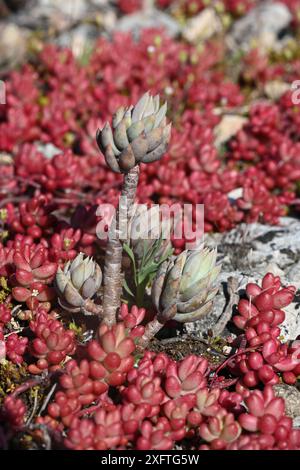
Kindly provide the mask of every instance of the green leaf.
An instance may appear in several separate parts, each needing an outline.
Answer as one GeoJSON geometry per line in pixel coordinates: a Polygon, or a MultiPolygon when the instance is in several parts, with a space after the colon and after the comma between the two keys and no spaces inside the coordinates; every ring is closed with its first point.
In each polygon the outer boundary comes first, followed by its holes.
{"type": "Polygon", "coordinates": [[[129,246],[128,244],[124,243],[123,246],[124,251],[127,253],[133,263],[135,263],[135,259],[134,254],[132,250],[129,246]]]}
{"type": "Polygon", "coordinates": [[[155,241],[152,247],[147,254],[146,259],[147,262],[151,261],[155,256],[155,254],[160,248],[162,242],[162,238],[161,237],[155,241]]]}
{"type": "Polygon", "coordinates": [[[129,246],[128,244],[124,243],[123,246],[124,251],[127,253],[132,262],[134,274],[134,280],[136,286],[137,284],[137,274],[135,258],[134,254],[132,250],[129,246]]]}
{"type": "Polygon", "coordinates": [[[173,255],[174,250],[171,246],[169,249],[163,257],[159,260],[158,265],[159,266],[165,261],[173,255]]]}
{"type": "Polygon", "coordinates": [[[144,282],[149,276],[151,274],[156,272],[157,270],[157,268],[155,264],[150,264],[138,273],[138,284],[140,284],[144,282]]]}
{"type": "Polygon", "coordinates": [[[147,244],[146,240],[143,240],[143,257],[141,262],[141,266],[143,266],[145,264],[145,260],[147,253],[146,246],[146,242],[147,244]]]}
{"type": "Polygon", "coordinates": [[[134,294],[128,285],[127,281],[126,280],[125,278],[124,281],[123,286],[125,290],[130,296],[134,298],[135,296],[134,294]]]}

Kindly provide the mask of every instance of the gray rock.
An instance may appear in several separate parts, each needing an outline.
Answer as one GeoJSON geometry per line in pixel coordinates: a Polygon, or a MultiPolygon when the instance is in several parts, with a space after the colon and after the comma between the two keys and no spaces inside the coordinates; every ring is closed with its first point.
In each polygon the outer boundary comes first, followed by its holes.
{"type": "Polygon", "coordinates": [[[18,26],[11,22],[0,21],[0,69],[2,73],[9,70],[22,62],[25,56],[26,52],[26,42],[28,35],[28,31],[25,29],[18,26]]]}
{"type": "MultiPolygon", "coordinates": [[[[232,272],[232,273],[221,271],[218,279],[219,291],[216,296],[214,300],[214,307],[212,312],[208,315],[202,319],[194,322],[184,324],[184,330],[187,334],[201,337],[203,333],[207,333],[209,330],[218,336],[222,333],[225,337],[229,332],[225,327],[223,331],[220,331],[218,326],[221,320],[223,324],[223,317],[229,300],[228,291],[228,280],[230,277],[234,277],[238,279],[238,285],[243,284],[243,276],[237,276],[237,272],[232,272]]],[[[231,316],[227,317],[227,320],[229,320],[231,316]]]]}
{"type": "Polygon", "coordinates": [[[48,29],[54,30],[56,32],[63,32],[79,24],[93,22],[97,22],[99,14],[101,15],[105,12],[114,12],[114,8],[105,0],[29,0],[25,8],[13,16],[13,21],[17,24],[35,30],[39,30],[46,34],[48,29]]]}
{"type": "Polygon", "coordinates": [[[222,25],[221,21],[219,17],[213,8],[205,8],[202,12],[195,16],[187,20],[186,24],[182,32],[184,38],[191,43],[195,43],[207,40],[217,33],[220,33],[222,30],[222,25]]]}
{"type": "Polygon", "coordinates": [[[218,148],[225,143],[238,133],[248,121],[248,119],[242,116],[238,115],[224,115],[218,125],[214,128],[215,144],[218,148]]]}
{"type": "Polygon", "coordinates": [[[107,0],[89,0],[89,3],[93,6],[98,8],[101,7],[106,7],[108,5],[109,1],[107,0]]]}
{"type": "Polygon", "coordinates": [[[73,53],[76,58],[82,59],[85,55],[90,53],[92,49],[96,39],[100,33],[99,29],[96,25],[84,24],[80,24],[72,29],[66,31],[59,35],[55,41],[55,43],[62,47],[67,47],[71,49],[73,53]]]}
{"type": "Polygon", "coordinates": [[[264,91],[266,96],[272,100],[275,101],[279,100],[285,93],[291,89],[291,84],[284,82],[280,80],[271,80],[266,83],[264,87],[264,91]]]}
{"type": "MultiPolygon", "coordinates": [[[[280,222],[280,226],[270,226],[258,224],[241,225],[222,237],[219,243],[220,256],[223,262],[224,270],[224,275],[228,270],[231,275],[233,271],[240,280],[241,287],[245,287],[248,282],[259,282],[267,272],[271,272],[276,275],[280,275],[283,283],[295,285],[299,293],[300,286],[300,239],[299,235],[300,231],[300,221],[289,217],[283,217],[280,222]]],[[[300,334],[300,310],[299,295],[296,295],[295,301],[285,308],[286,316],[285,320],[281,328],[283,336],[285,340],[294,339],[300,334]]]]}
{"type": "Polygon", "coordinates": [[[293,427],[299,429],[300,427],[300,416],[299,416],[293,419],[293,427]]]}
{"type": "Polygon", "coordinates": [[[59,3],[65,7],[60,8],[58,3],[45,0],[33,0],[31,3],[30,8],[25,8],[13,16],[13,21],[20,26],[33,30],[39,30],[46,34],[49,29],[53,29],[57,32],[62,31],[70,27],[73,23],[77,21],[77,16],[76,0],[74,3],[74,13],[72,13],[72,2],[69,0],[59,3]]]}
{"type": "Polygon", "coordinates": [[[292,266],[287,272],[287,276],[291,281],[292,282],[298,285],[299,284],[300,286],[300,260],[293,264],[292,266]]]}
{"type": "MultiPolygon", "coordinates": [[[[246,273],[250,273],[256,272],[260,274],[264,274],[266,269],[270,263],[274,263],[282,270],[286,273],[290,273],[292,269],[300,259],[300,221],[290,217],[284,217],[280,219],[280,225],[276,226],[270,226],[257,223],[249,224],[242,224],[236,228],[227,233],[218,240],[219,251],[227,270],[242,270],[246,273]]],[[[293,281],[289,274],[288,279],[293,281]]]]}
{"type": "Polygon", "coordinates": [[[300,310],[299,295],[298,300],[294,301],[294,302],[284,309],[286,316],[285,320],[281,326],[281,334],[286,342],[288,340],[293,340],[297,338],[300,334],[300,310]]]}
{"type": "Polygon", "coordinates": [[[264,1],[259,5],[253,9],[246,15],[234,23],[232,30],[228,37],[228,43],[230,47],[234,49],[238,47],[248,50],[253,44],[255,42],[259,44],[260,48],[271,48],[280,42],[280,34],[288,28],[292,20],[292,15],[287,6],[280,2],[264,1]]]}
{"type": "Polygon", "coordinates": [[[155,9],[148,10],[139,12],[124,16],[116,23],[115,28],[116,31],[131,32],[136,39],[138,39],[141,32],[141,30],[149,28],[160,28],[164,29],[167,34],[171,37],[175,37],[181,32],[181,28],[176,20],[175,20],[170,16],[162,12],[155,9]]]}
{"type": "Polygon", "coordinates": [[[87,7],[89,3],[84,0],[63,0],[65,1],[57,0],[38,0],[38,7],[42,10],[52,9],[58,11],[66,17],[70,17],[74,21],[80,20],[85,15],[87,11],[87,7]]]}
{"type": "Polygon", "coordinates": [[[62,150],[57,147],[51,143],[35,142],[36,147],[38,151],[42,153],[47,159],[51,159],[56,155],[62,153],[62,150]]]}
{"type": "Polygon", "coordinates": [[[295,386],[291,386],[286,384],[278,384],[273,387],[276,396],[284,398],[285,402],[286,410],[286,414],[292,418],[300,418],[300,393],[295,386]]]}
{"type": "Polygon", "coordinates": [[[227,276],[222,276],[222,278],[226,277],[226,282],[220,282],[220,288],[219,292],[215,298],[213,311],[208,315],[202,319],[194,322],[184,324],[184,330],[188,335],[192,335],[197,337],[201,337],[203,333],[209,332],[209,330],[213,331],[213,329],[217,323],[220,319],[227,303],[225,293],[226,292],[227,276]]]}
{"type": "MultiPolygon", "coordinates": [[[[227,282],[230,277],[236,277],[239,285],[238,292],[242,295],[246,286],[250,282],[260,283],[262,278],[267,272],[271,272],[275,275],[280,275],[284,285],[293,284],[300,291],[300,221],[286,216],[280,220],[280,226],[270,226],[257,223],[251,224],[242,224],[225,234],[215,234],[206,236],[206,244],[210,247],[218,246],[219,260],[222,264],[222,271],[219,277],[220,290],[215,299],[214,309],[212,313],[202,320],[184,325],[187,333],[200,336],[209,329],[214,330],[215,326],[222,318],[227,302],[226,294],[227,288],[227,282]]],[[[294,339],[300,334],[300,294],[298,294],[292,304],[285,308],[286,318],[282,326],[282,334],[285,340],[294,339]]],[[[224,335],[229,332],[225,328],[224,335]]]]}

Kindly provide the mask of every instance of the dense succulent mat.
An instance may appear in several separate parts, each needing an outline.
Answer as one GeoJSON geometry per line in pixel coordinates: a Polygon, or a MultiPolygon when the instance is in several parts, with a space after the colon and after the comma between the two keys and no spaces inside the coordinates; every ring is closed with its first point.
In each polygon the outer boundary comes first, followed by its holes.
{"type": "MultiPolygon", "coordinates": [[[[0,448],[136,449],[172,449],[175,445],[198,450],[300,449],[300,434],[273,387],[283,382],[296,389],[299,374],[299,340],[285,342],[281,330],[286,308],[295,298],[296,287],[282,285],[279,277],[267,272],[260,284],[249,283],[241,297],[234,281],[228,281],[229,301],[224,315],[230,334],[212,338],[209,330],[202,338],[203,353],[175,352],[156,343],[148,345],[155,334],[179,331],[178,323],[197,320],[212,312],[219,270],[215,251],[202,248],[193,254],[184,250],[186,238],[155,242],[124,244],[124,249],[97,238],[98,206],[106,202],[117,205],[120,192],[128,194],[130,207],[136,197],[142,203],[193,203],[196,221],[196,204],[204,204],[205,232],[225,232],[245,221],[278,224],[282,215],[297,216],[300,169],[300,104],[295,104],[291,84],[300,77],[300,62],[297,47],[299,1],[285,1],[293,16],[290,38],[276,50],[253,49],[230,52],[221,36],[194,46],[180,38],[172,39],[160,30],[144,31],[137,42],[130,34],[116,33],[110,40],[102,36],[84,63],[76,59],[70,50],[36,42],[26,64],[4,76],[7,103],[0,106],[0,448]],[[121,265],[126,280],[121,296],[121,265]]],[[[178,3],[173,16],[188,18],[204,10],[206,1],[186,1],[178,3]]],[[[256,2],[225,1],[220,13],[238,17],[255,6],[256,2]]],[[[119,8],[127,13],[139,9],[139,2],[119,1],[119,8]]],[[[158,8],[172,8],[171,2],[158,1],[158,8]]]]}

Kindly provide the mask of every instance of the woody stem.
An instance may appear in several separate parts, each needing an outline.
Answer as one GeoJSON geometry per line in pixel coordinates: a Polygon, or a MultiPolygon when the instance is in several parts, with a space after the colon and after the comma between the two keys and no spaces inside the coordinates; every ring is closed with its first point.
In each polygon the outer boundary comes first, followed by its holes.
{"type": "Polygon", "coordinates": [[[155,336],[164,326],[165,324],[175,316],[177,309],[176,302],[169,307],[165,309],[162,313],[157,313],[153,320],[146,325],[145,330],[143,335],[139,341],[139,347],[145,348],[155,336]]]}
{"type": "Polygon", "coordinates": [[[122,248],[120,221],[123,227],[124,221],[126,226],[131,217],[139,178],[139,167],[138,165],[133,168],[125,175],[120,200],[110,229],[105,258],[104,275],[104,291],[103,306],[104,324],[113,325],[116,321],[116,315],[117,311],[120,306],[120,302],[122,290],[122,283],[123,279],[121,271],[122,259],[122,248]],[[123,216],[126,218],[122,220],[123,216]]]}

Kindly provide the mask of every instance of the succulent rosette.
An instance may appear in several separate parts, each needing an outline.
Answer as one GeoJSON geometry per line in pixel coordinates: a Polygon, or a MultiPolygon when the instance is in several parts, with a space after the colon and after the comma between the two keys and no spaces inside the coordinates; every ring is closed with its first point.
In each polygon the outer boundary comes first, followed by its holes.
{"type": "Polygon", "coordinates": [[[149,208],[145,205],[138,205],[129,224],[129,231],[130,245],[135,256],[137,263],[141,263],[145,255],[149,254],[154,262],[158,263],[168,255],[172,253],[172,245],[170,240],[172,223],[169,219],[161,219],[160,208],[157,204],[149,208]]]}
{"type": "Polygon", "coordinates": [[[83,253],[79,253],[75,259],[72,262],[68,261],[64,267],[64,269],[59,268],[56,275],[55,284],[59,297],[59,302],[62,307],[68,311],[73,312],[79,312],[84,306],[85,301],[93,297],[101,286],[102,278],[102,273],[98,264],[89,257],[84,257],[83,253]]]}
{"type": "Polygon", "coordinates": [[[153,97],[147,92],[141,98],[135,106],[131,106],[126,108],[122,107],[118,109],[113,118],[112,129],[109,123],[106,123],[102,130],[97,130],[97,142],[100,149],[103,153],[107,164],[112,171],[119,173],[121,172],[126,173],[139,163],[150,163],[159,160],[165,152],[169,142],[171,130],[171,124],[166,125],[166,118],[167,104],[160,105],[159,95],[153,97]]]}
{"type": "Polygon", "coordinates": [[[206,248],[201,248],[194,251],[184,251],[178,257],[165,261],[161,266],[154,280],[152,287],[152,299],[161,316],[168,315],[172,312],[171,318],[181,323],[199,320],[211,312],[213,305],[213,300],[218,290],[215,286],[215,282],[220,271],[222,265],[216,265],[216,258],[217,254],[216,250],[210,250],[206,248]]]}

